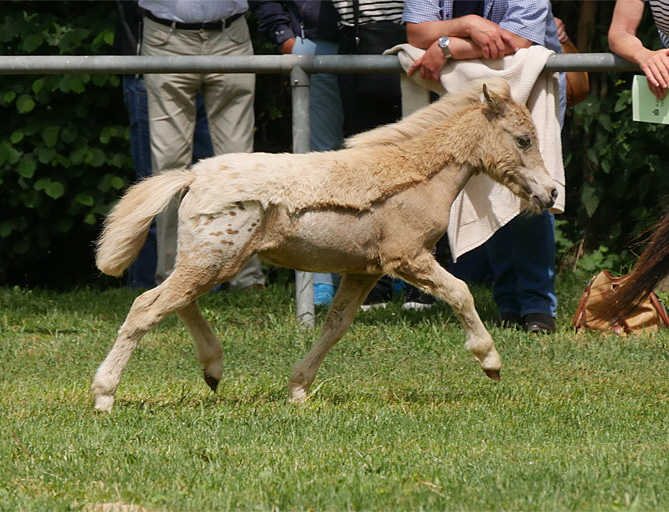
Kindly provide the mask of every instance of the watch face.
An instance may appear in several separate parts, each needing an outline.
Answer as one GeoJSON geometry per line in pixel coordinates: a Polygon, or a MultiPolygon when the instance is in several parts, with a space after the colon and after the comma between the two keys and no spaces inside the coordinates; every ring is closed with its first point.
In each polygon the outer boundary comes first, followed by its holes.
{"type": "Polygon", "coordinates": [[[450,40],[448,37],[445,36],[438,39],[437,43],[446,57],[451,58],[451,53],[449,48],[450,40]]]}

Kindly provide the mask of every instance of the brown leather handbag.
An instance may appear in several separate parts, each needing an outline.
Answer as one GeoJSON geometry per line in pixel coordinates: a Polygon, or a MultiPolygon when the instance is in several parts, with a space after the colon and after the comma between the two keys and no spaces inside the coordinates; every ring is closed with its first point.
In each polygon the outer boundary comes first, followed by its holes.
{"type": "Polygon", "coordinates": [[[615,277],[604,269],[591,280],[584,291],[572,322],[573,327],[579,332],[589,331],[613,332],[623,335],[638,332],[657,332],[661,329],[669,327],[669,316],[664,306],[655,293],[651,292],[632,312],[623,317],[607,317],[597,305],[599,304],[627,279],[627,276],[615,277]]]}

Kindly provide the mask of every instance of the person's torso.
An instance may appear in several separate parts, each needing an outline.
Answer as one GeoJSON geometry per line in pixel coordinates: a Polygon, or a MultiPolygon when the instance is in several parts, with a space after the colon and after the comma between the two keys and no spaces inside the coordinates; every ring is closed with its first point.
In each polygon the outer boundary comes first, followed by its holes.
{"type": "MultiPolygon", "coordinates": [[[[404,0],[359,0],[359,25],[378,22],[392,22],[401,24],[404,5],[404,0]]],[[[332,0],[332,2],[339,13],[341,23],[345,26],[353,26],[355,23],[355,18],[353,0],[332,0]]]]}
{"type": "MultiPolygon", "coordinates": [[[[535,44],[539,44],[559,53],[562,52],[549,0],[483,0],[480,15],[485,18],[518,35],[527,39],[535,44]]],[[[426,21],[445,20],[453,19],[453,6],[454,0],[407,0],[404,20],[413,23],[418,23],[426,21]]]]}
{"type": "Polygon", "coordinates": [[[291,18],[293,31],[297,34],[302,34],[309,39],[313,39],[338,40],[338,24],[339,16],[331,1],[313,0],[303,0],[299,1],[286,2],[286,6],[291,18]]]}
{"type": "Polygon", "coordinates": [[[227,19],[235,15],[245,13],[248,9],[248,4],[247,0],[139,0],[140,7],[149,11],[155,16],[162,19],[186,23],[198,23],[213,22],[227,19]]]}

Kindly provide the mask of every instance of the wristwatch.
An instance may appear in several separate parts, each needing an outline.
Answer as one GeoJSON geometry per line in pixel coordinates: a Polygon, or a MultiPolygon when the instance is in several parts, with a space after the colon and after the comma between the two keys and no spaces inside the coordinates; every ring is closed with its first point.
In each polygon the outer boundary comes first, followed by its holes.
{"type": "Polygon", "coordinates": [[[449,50],[450,41],[449,37],[445,36],[441,37],[437,40],[437,44],[442,51],[445,56],[449,59],[453,57],[452,56],[450,49],[449,50]]]}

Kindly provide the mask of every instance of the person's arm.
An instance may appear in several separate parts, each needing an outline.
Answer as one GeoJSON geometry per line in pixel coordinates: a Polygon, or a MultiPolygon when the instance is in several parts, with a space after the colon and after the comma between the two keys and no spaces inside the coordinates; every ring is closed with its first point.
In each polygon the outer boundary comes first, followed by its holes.
{"type": "Polygon", "coordinates": [[[468,15],[456,19],[440,21],[432,21],[421,23],[407,23],[407,41],[414,46],[425,49],[429,48],[439,37],[446,36],[451,38],[470,39],[469,45],[456,44],[456,52],[459,48],[463,51],[462,55],[451,52],[460,59],[484,57],[485,58],[499,58],[505,55],[509,47],[513,48],[519,37],[489,20],[476,15],[468,15]],[[477,46],[481,50],[472,53],[472,46],[477,46]]]}
{"type": "Polygon", "coordinates": [[[570,41],[569,37],[566,31],[566,27],[563,21],[559,18],[556,17],[554,18],[557,29],[558,39],[560,44],[564,44],[570,41]]]}
{"type": "Polygon", "coordinates": [[[407,23],[407,36],[409,44],[426,49],[425,55],[414,62],[408,72],[410,77],[419,69],[422,78],[434,81],[439,81],[439,72],[448,60],[436,43],[441,36],[448,36],[450,40],[449,48],[453,59],[494,58],[500,58],[508,54],[514,53],[520,48],[525,48],[531,46],[532,42],[527,39],[502,28],[494,22],[475,15],[469,15],[454,20],[434,21],[419,23],[407,23]]]}
{"type": "Polygon", "coordinates": [[[259,19],[258,30],[270,40],[279,50],[283,54],[291,54],[296,36],[291,26],[291,22],[289,14],[280,1],[256,0],[250,0],[249,5],[256,13],[259,19]]]}
{"type": "Polygon", "coordinates": [[[644,3],[640,0],[617,0],[615,6],[612,20],[608,34],[608,40],[611,51],[631,62],[637,63],[646,76],[649,88],[658,100],[666,96],[669,83],[669,50],[665,49],[653,51],[644,47],[640,39],[635,35],[643,15],[644,3]]]}

